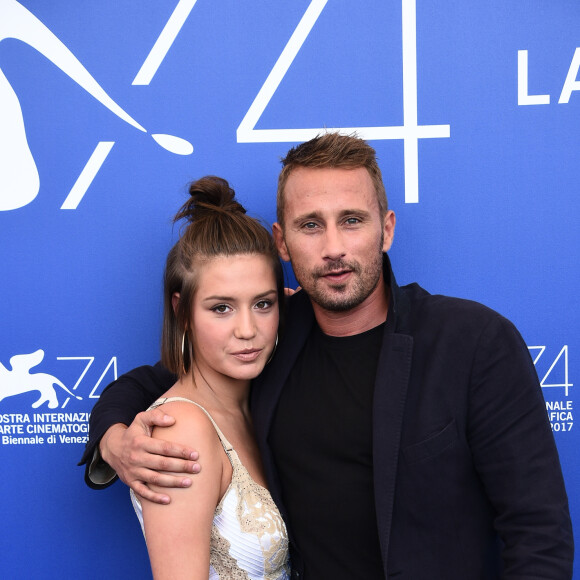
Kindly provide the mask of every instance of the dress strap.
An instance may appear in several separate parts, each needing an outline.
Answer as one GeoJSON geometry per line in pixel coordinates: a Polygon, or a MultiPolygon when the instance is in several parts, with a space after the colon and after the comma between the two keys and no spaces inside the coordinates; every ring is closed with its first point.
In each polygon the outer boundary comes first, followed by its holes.
{"type": "Polygon", "coordinates": [[[156,408],[166,403],[179,401],[180,402],[187,402],[195,405],[203,411],[209,419],[213,425],[217,433],[221,443],[224,449],[229,457],[229,452],[234,451],[232,446],[222,432],[210,414],[204,407],[193,401],[189,399],[182,397],[167,397],[165,398],[161,398],[156,401],[151,405],[150,409],[156,408]]]}

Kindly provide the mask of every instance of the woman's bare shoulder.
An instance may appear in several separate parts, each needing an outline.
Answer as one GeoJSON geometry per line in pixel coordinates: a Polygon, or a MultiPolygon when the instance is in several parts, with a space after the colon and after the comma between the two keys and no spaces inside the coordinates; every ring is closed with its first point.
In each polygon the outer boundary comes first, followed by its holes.
{"type": "Polygon", "coordinates": [[[178,441],[181,443],[187,443],[187,439],[194,438],[198,447],[201,443],[210,444],[213,448],[220,444],[217,432],[210,418],[202,408],[193,402],[188,400],[173,400],[163,404],[159,407],[166,413],[175,418],[175,423],[169,427],[155,427],[152,436],[156,438],[168,441],[178,441]]]}

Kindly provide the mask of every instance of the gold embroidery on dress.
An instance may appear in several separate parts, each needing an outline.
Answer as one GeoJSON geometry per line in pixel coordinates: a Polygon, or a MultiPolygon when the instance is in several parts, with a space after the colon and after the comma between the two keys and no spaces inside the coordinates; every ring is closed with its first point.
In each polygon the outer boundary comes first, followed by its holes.
{"type": "Polygon", "coordinates": [[[226,451],[233,466],[232,484],[235,480],[238,490],[237,517],[242,531],[257,537],[261,547],[264,559],[264,580],[275,580],[284,568],[288,557],[288,540],[284,522],[268,490],[256,483],[241,462],[235,450],[231,449],[226,451]]]}
{"type": "Polygon", "coordinates": [[[250,580],[248,573],[239,567],[238,562],[230,554],[230,542],[222,536],[214,524],[212,527],[210,542],[210,565],[218,575],[220,579],[243,580],[250,580]]]}

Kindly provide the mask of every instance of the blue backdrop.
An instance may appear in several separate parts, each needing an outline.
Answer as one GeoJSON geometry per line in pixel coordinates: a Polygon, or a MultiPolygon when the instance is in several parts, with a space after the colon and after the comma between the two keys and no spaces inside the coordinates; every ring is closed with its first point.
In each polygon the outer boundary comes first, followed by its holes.
{"type": "Polygon", "coordinates": [[[89,0],[0,0],[0,242],[2,265],[0,312],[0,494],[4,497],[0,533],[0,567],[5,578],[143,578],[149,574],[146,549],[124,485],[119,483],[100,493],[85,488],[77,462],[84,446],[89,412],[105,385],[125,370],[157,361],[161,312],[161,278],[164,259],[176,235],[170,219],[185,198],[187,182],[210,173],[226,177],[253,214],[273,222],[279,158],[293,145],[329,127],[357,133],[375,146],[398,223],[391,257],[399,283],[417,281],[431,291],[479,300],[504,314],[520,328],[535,361],[562,461],[577,537],[580,533],[578,429],[573,422],[579,353],[579,236],[580,6],[576,0],[463,2],[426,0],[245,0],[89,0]]]}

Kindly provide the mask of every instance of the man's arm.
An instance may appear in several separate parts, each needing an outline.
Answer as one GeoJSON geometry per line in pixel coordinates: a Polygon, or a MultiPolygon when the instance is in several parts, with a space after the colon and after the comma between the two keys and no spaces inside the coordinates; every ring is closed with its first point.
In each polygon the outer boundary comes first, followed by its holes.
{"type": "Polygon", "coordinates": [[[573,551],[573,539],[567,497],[557,451],[546,412],[545,404],[535,369],[524,341],[511,323],[497,315],[482,332],[472,368],[470,415],[468,419],[470,444],[476,468],[480,475],[488,496],[496,511],[495,526],[502,540],[503,579],[568,580],[572,577],[573,551]]]}
{"type": "Polygon", "coordinates": [[[146,366],[137,368],[122,376],[106,388],[92,411],[90,419],[89,441],[79,465],[86,464],[85,483],[95,489],[101,489],[113,483],[118,475],[122,480],[142,496],[159,503],[170,503],[167,495],[152,492],[146,485],[152,483],[166,487],[187,487],[192,483],[190,478],[160,475],[159,471],[170,471],[178,473],[197,473],[200,467],[194,462],[198,454],[189,447],[150,438],[153,426],[171,426],[175,420],[159,410],[143,412],[176,381],[176,377],[158,363],[154,367],[146,366]]]}

